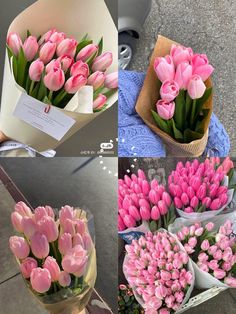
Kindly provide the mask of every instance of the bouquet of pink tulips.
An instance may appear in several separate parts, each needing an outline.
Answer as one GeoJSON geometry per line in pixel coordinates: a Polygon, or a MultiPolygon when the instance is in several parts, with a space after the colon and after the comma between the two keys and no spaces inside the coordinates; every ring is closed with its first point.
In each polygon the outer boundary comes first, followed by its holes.
{"type": "MultiPolygon", "coordinates": [[[[150,230],[155,231],[162,227],[167,228],[170,223],[172,223],[175,218],[174,212],[174,208],[171,197],[163,185],[159,185],[156,179],[149,183],[144,173],[140,168],[138,171],[138,176],[132,173],[131,178],[125,174],[124,180],[120,179],[118,183],[118,228],[120,232],[120,235],[126,237],[128,231],[132,229],[133,233],[140,231],[140,232],[150,230]],[[141,228],[136,228],[144,224],[149,229],[141,228]],[[123,235],[122,231],[126,231],[123,235]]],[[[138,232],[136,236],[140,236],[138,232]]]]}
{"type": "Polygon", "coordinates": [[[126,249],[127,253],[123,264],[124,273],[129,284],[132,288],[137,301],[141,304],[147,314],[166,314],[176,312],[188,299],[192,291],[194,282],[194,274],[192,266],[188,256],[176,238],[165,231],[160,231],[153,234],[149,232],[142,236],[137,240],[133,240],[131,245],[126,245],[126,249]]]}
{"type": "Polygon", "coordinates": [[[7,44],[8,54],[10,59],[15,80],[29,95],[47,104],[51,104],[60,108],[65,108],[67,104],[71,99],[83,86],[87,85],[92,86],[94,91],[93,95],[94,99],[93,108],[96,113],[106,108],[107,98],[113,94],[117,89],[118,85],[118,73],[107,74],[106,72],[112,63],[113,57],[111,52],[103,52],[103,38],[97,45],[85,35],[80,42],[73,38],[67,37],[65,33],[57,31],[56,29],[52,29],[38,38],[31,35],[28,30],[27,37],[23,42],[19,35],[15,33],[8,33],[7,44]]]}
{"type": "Polygon", "coordinates": [[[86,216],[83,211],[74,209],[69,206],[65,206],[60,209],[58,219],[50,206],[38,207],[32,212],[30,208],[23,202],[18,202],[15,207],[15,211],[11,215],[11,220],[15,230],[22,236],[12,236],[9,240],[10,248],[19,264],[22,275],[33,294],[38,297],[43,304],[45,308],[54,313],[61,313],[65,308],[69,311],[75,307],[81,311],[86,305],[89,300],[91,290],[94,286],[96,278],[96,255],[93,243],[87,228],[86,216]]]}
{"type": "Polygon", "coordinates": [[[187,161],[184,166],[183,162],[178,162],[175,170],[171,174],[168,179],[168,183],[170,194],[174,199],[174,203],[180,216],[187,218],[195,217],[197,213],[201,213],[207,211],[211,212],[205,215],[212,215],[212,216],[218,213],[228,205],[232,199],[233,195],[233,190],[230,190],[228,186],[228,179],[227,174],[230,174],[233,169],[233,162],[227,157],[220,166],[217,162],[218,159],[210,158],[201,163],[196,158],[193,162],[187,161]]]}

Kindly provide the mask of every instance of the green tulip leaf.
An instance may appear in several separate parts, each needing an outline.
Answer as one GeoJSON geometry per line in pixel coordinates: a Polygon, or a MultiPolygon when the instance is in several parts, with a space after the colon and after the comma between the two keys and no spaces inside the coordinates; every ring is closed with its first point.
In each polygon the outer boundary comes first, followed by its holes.
{"type": "Polygon", "coordinates": [[[153,232],[154,232],[158,230],[158,226],[156,221],[151,221],[149,226],[152,233],[153,232]]]}
{"type": "Polygon", "coordinates": [[[202,109],[201,115],[198,117],[198,121],[196,123],[195,131],[199,133],[204,133],[204,130],[205,120],[207,117],[210,111],[209,109],[202,109]]]}
{"type": "Polygon", "coordinates": [[[14,55],[12,50],[11,49],[7,44],[6,47],[8,55],[9,61],[11,59],[13,55],[14,55]]]}
{"type": "Polygon", "coordinates": [[[182,132],[178,130],[178,128],[176,126],[174,119],[169,120],[171,121],[173,130],[173,134],[175,139],[180,142],[183,142],[183,137],[184,139],[182,132]]]}
{"type": "Polygon", "coordinates": [[[80,41],[81,42],[87,40],[88,40],[88,33],[86,33],[80,41]]]}
{"type": "Polygon", "coordinates": [[[98,45],[98,56],[102,54],[103,48],[103,37],[102,37],[99,42],[98,45]]]}
{"type": "Polygon", "coordinates": [[[18,83],[18,77],[17,79],[18,71],[18,64],[17,59],[13,54],[12,61],[12,65],[14,77],[16,82],[18,83]]]}
{"type": "Polygon", "coordinates": [[[185,123],[185,106],[186,108],[185,101],[186,103],[185,96],[185,92],[184,90],[180,90],[179,94],[175,99],[175,107],[174,120],[176,124],[176,126],[179,130],[183,131],[185,123]]]}
{"type": "Polygon", "coordinates": [[[47,94],[48,93],[47,90],[46,86],[44,84],[43,78],[44,74],[41,79],[39,84],[39,88],[37,98],[39,100],[43,100],[44,98],[47,94]]]}
{"type": "Polygon", "coordinates": [[[21,48],[18,55],[17,60],[17,76],[18,84],[23,87],[24,87],[25,79],[26,79],[25,72],[27,64],[27,61],[25,57],[23,49],[21,48]]]}
{"type": "MultiPolygon", "coordinates": [[[[96,51],[91,57],[86,60],[86,64],[87,63],[90,68],[94,60],[97,56],[98,52],[96,51]]],[[[91,68],[90,71],[91,73],[91,68]]]]}
{"type": "Polygon", "coordinates": [[[185,130],[188,127],[190,120],[191,113],[193,101],[187,92],[186,93],[186,103],[185,118],[185,130]]]}
{"type": "Polygon", "coordinates": [[[76,55],[85,47],[88,45],[93,43],[93,41],[91,40],[84,39],[86,40],[82,40],[77,46],[76,51],[76,55]]]}
{"type": "Polygon", "coordinates": [[[195,140],[200,139],[202,138],[204,134],[202,133],[198,133],[200,132],[193,131],[189,129],[186,129],[184,132],[184,143],[190,143],[190,142],[195,140]]]}
{"type": "Polygon", "coordinates": [[[196,123],[196,121],[198,118],[198,117],[202,110],[203,106],[207,101],[211,95],[212,93],[212,87],[211,87],[207,89],[206,90],[203,96],[200,98],[196,100],[196,109],[194,117],[194,123],[196,123]]]}
{"type": "Polygon", "coordinates": [[[31,36],[31,33],[28,29],[27,32],[27,38],[31,36]]]}
{"type": "Polygon", "coordinates": [[[171,131],[168,126],[167,123],[167,121],[166,121],[159,116],[154,110],[151,110],[153,117],[157,125],[161,130],[170,135],[171,135],[171,131]]]}

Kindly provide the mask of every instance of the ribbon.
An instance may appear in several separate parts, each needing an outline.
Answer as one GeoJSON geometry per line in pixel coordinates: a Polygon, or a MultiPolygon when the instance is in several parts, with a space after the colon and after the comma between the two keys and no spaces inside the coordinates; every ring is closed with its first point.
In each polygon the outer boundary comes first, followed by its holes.
{"type": "Polygon", "coordinates": [[[36,157],[37,152],[39,155],[50,158],[54,157],[56,155],[56,151],[52,150],[48,150],[41,152],[36,151],[36,150],[29,146],[15,141],[7,141],[0,144],[0,152],[9,151],[19,149],[25,149],[31,157],[36,157]]]}

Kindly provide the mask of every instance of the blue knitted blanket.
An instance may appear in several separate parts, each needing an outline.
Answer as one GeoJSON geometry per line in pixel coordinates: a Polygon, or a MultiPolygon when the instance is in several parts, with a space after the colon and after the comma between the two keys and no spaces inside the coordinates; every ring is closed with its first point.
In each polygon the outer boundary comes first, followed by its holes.
{"type": "MultiPolygon", "coordinates": [[[[135,105],[144,81],[145,73],[140,73],[129,71],[119,71],[119,112],[118,121],[119,143],[119,157],[165,157],[166,155],[165,149],[161,139],[148,127],[138,115],[135,110],[135,105]]],[[[208,142],[203,155],[223,157],[229,155],[230,145],[230,141],[227,132],[214,113],[213,113],[210,121],[208,142]]]]}

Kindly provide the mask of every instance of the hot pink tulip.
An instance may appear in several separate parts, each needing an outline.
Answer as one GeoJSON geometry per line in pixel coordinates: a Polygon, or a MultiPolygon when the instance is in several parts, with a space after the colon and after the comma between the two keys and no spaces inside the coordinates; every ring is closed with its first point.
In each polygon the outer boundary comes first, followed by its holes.
{"type": "Polygon", "coordinates": [[[193,67],[193,74],[196,74],[200,76],[204,82],[210,77],[214,70],[214,69],[209,63],[207,56],[204,54],[195,54],[192,58],[191,63],[193,67]]]}
{"type": "Polygon", "coordinates": [[[23,202],[21,201],[22,202],[18,202],[15,206],[15,211],[19,213],[22,217],[25,216],[31,217],[32,216],[32,212],[30,208],[23,202]]]}
{"type": "Polygon", "coordinates": [[[38,267],[38,263],[37,262],[34,258],[28,257],[25,259],[24,259],[20,265],[20,269],[22,274],[24,278],[30,278],[30,277],[32,270],[38,267]]]}
{"type": "Polygon", "coordinates": [[[61,32],[58,32],[56,31],[52,33],[48,40],[49,40],[53,43],[56,43],[57,45],[61,43],[66,37],[65,33],[61,32]]]}
{"type": "Polygon", "coordinates": [[[81,74],[85,76],[87,78],[89,74],[89,68],[87,64],[79,60],[80,61],[78,61],[72,65],[70,72],[71,76],[75,76],[76,75],[81,74]]]}
{"type": "Polygon", "coordinates": [[[83,75],[82,74],[78,74],[78,75],[73,76],[69,78],[66,82],[64,87],[65,91],[69,94],[75,94],[81,87],[85,86],[87,82],[87,78],[83,75]]]}
{"type": "Polygon", "coordinates": [[[47,88],[51,91],[56,91],[60,90],[63,86],[65,82],[65,76],[63,71],[59,68],[57,68],[55,67],[54,69],[47,74],[45,75],[44,79],[44,83],[47,88]]]}
{"type": "Polygon", "coordinates": [[[22,229],[24,234],[25,234],[27,238],[31,238],[29,237],[33,236],[37,229],[37,226],[34,219],[32,217],[28,217],[26,216],[22,218],[22,229]]]}
{"type": "Polygon", "coordinates": [[[70,233],[64,233],[59,237],[58,244],[58,248],[61,254],[64,255],[72,248],[72,237],[70,233]]]}
{"type": "Polygon", "coordinates": [[[206,185],[204,184],[202,184],[199,188],[196,193],[196,197],[197,196],[199,200],[203,200],[206,196],[207,188],[206,190],[206,185]]]}
{"type": "Polygon", "coordinates": [[[174,203],[176,207],[176,208],[181,209],[183,206],[183,204],[180,198],[178,197],[174,197],[174,203]]]}
{"type": "Polygon", "coordinates": [[[142,191],[144,195],[148,195],[150,190],[150,186],[148,181],[147,180],[143,180],[141,185],[142,187],[142,191]]]}
{"type": "Polygon", "coordinates": [[[198,207],[199,203],[199,201],[197,197],[195,196],[191,199],[190,204],[190,206],[194,208],[194,209],[198,207]]]}
{"type": "Polygon", "coordinates": [[[109,68],[113,61],[113,56],[111,52],[106,52],[101,55],[95,58],[92,65],[92,70],[93,72],[100,71],[104,72],[105,71],[109,68]]]}
{"type": "Polygon", "coordinates": [[[130,215],[137,221],[140,221],[141,219],[140,213],[139,212],[137,208],[138,207],[136,207],[132,205],[128,208],[130,209],[128,210],[130,215]]]}
{"type": "Polygon", "coordinates": [[[62,262],[62,266],[65,271],[69,273],[73,273],[76,277],[81,277],[85,272],[87,264],[88,259],[87,252],[83,249],[81,245],[77,245],[73,248],[63,257],[62,262]]]}
{"type": "Polygon", "coordinates": [[[165,202],[168,207],[170,207],[172,202],[171,198],[169,194],[170,193],[164,192],[163,192],[162,196],[162,200],[165,202]]]}
{"type": "Polygon", "coordinates": [[[30,239],[30,243],[32,252],[37,258],[42,259],[47,257],[49,253],[49,244],[46,236],[45,235],[38,232],[36,232],[30,239]]]}
{"type": "Polygon", "coordinates": [[[151,219],[156,221],[160,219],[160,212],[158,207],[157,206],[153,206],[151,210],[151,219]]]}
{"type": "Polygon", "coordinates": [[[182,193],[181,198],[181,200],[184,206],[189,205],[189,198],[187,194],[186,193],[182,193]]]}
{"type": "Polygon", "coordinates": [[[184,210],[184,212],[189,213],[195,212],[194,211],[194,209],[190,206],[186,207],[184,210]]]}
{"type": "Polygon", "coordinates": [[[142,219],[145,220],[149,220],[151,217],[151,213],[149,208],[144,206],[141,206],[140,209],[140,214],[142,219]]]}
{"type": "Polygon", "coordinates": [[[221,206],[226,205],[228,201],[228,197],[227,193],[223,193],[225,194],[221,194],[219,197],[219,201],[220,199],[221,206]]]}
{"type": "Polygon", "coordinates": [[[134,218],[130,215],[126,215],[123,217],[123,221],[125,225],[127,228],[131,228],[136,226],[136,222],[134,218]]]}
{"type": "Polygon", "coordinates": [[[78,43],[75,39],[67,38],[63,40],[62,40],[58,46],[57,47],[56,52],[58,57],[60,57],[64,55],[67,55],[73,58],[74,58],[76,52],[76,48],[78,43]]]}
{"type": "Polygon", "coordinates": [[[11,221],[13,226],[15,230],[21,233],[23,232],[22,223],[22,216],[17,212],[13,212],[11,215],[11,221]]]}
{"type": "Polygon", "coordinates": [[[93,109],[102,109],[104,105],[105,105],[107,101],[107,97],[105,95],[101,94],[99,94],[99,96],[94,100],[93,105],[93,109]]]}
{"type": "Polygon", "coordinates": [[[118,219],[118,231],[123,231],[127,228],[126,227],[124,223],[123,220],[119,214],[118,219]]]}
{"type": "Polygon", "coordinates": [[[197,99],[201,98],[204,94],[206,89],[206,87],[203,81],[199,75],[196,74],[192,76],[189,82],[188,88],[188,92],[189,96],[193,99],[197,99]]]}
{"type": "Polygon", "coordinates": [[[13,253],[16,257],[16,258],[20,259],[24,259],[29,255],[30,251],[30,250],[29,246],[27,242],[23,237],[13,236],[9,239],[10,248],[13,253]]]}
{"type": "Polygon", "coordinates": [[[47,42],[40,48],[39,55],[39,57],[41,61],[45,64],[49,63],[52,59],[55,53],[56,49],[56,45],[55,43],[47,42]]]}
{"type": "Polygon", "coordinates": [[[211,204],[211,198],[207,197],[206,197],[202,199],[202,204],[206,206],[207,209],[210,208],[211,204]]]}
{"type": "Polygon", "coordinates": [[[32,81],[34,81],[39,82],[41,78],[44,68],[44,64],[40,59],[36,59],[38,60],[33,61],[30,66],[29,69],[29,76],[32,81]]]}
{"type": "Polygon", "coordinates": [[[161,215],[166,215],[168,211],[168,208],[165,202],[165,201],[162,200],[158,202],[158,208],[160,212],[161,215]]]}
{"type": "Polygon", "coordinates": [[[67,72],[68,69],[70,69],[74,62],[74,59],[69,56],[65,55],[62,56],[57,59],[61,64],[61,68],[62,68],[64,72],[67,72]]]}
{"type": "Polygon", "coordinates": [[[51,277],[50,273],[47,269],[43,269],[39,267],[35,268],[34,268],[31,273],[30,280],[32,287],[36,292],[43,293],[47,292],[50,289],[51,285],[51,277]]]}
{"type": "Polygon", "coordinates": [[[48,256],[45,261],[43,265],[43,268],[48,270],[50,273],[51,277],[51,281],[53,282],[58,281],[60,273],[60,269],[58,264],[57,263],[56,259],[50,256],[48,256]]]}
{"type": "Polygon", "coordinates": [[[32,61],[36,55],[37,51],[38,53],[39,46],[37,40],[38,39],[34,36],[29,36],[25,41],[23,45],[23,49],[24,53],[25,56],[27,61],[32,61]]]}
{"type": "Polygon", "coordinates": [[[158,100],[157,105],[156,103],[157,111],[158,113],[161,118],[165,120],[168,120],[172,118],[174,114],[175,110],[175,104],[174,102],[170,102],[170,103],[164,100],[158,100]]]}
{"type": "Polygon", "coordinates": [[[104,82],[105,87],[110,88],[108,89],[113,89],[118,88],[118,72],[113,72],[115,73],[111,73],[107,75],[106,74],[105,80],[105,84],[104,82]]]}
{"type": "Polygon", "coordinates": [[[57,240],[58,236],[58,228],[54,219],[48,216],[46,216],[41,219],[41,220],[37,222],[37,227],[39,232],[43,234],[47,237],[48,242],[53,242],[57,240]]]}
{"type": "Polygon", "coordinates": [[[80,60],[84,62],[85,62],[98,51],[98,46],[94,44],[90,44],[81,49],[79,53],[77,55],[76,59],[77,61],[80,60]]]}
{"type": "Polygon", "coordinates": [[[185,62],[189,62],[191,59],[193,55],[193,52],[191,48],[187,48],[183,46],[173,44],[171,48],[170,55],[172,56],[174,64],[177,66],[181,63],[185,62]]]}
{"type": "Polygon", "coordinates": [[[213,200],[210,206],[211,211],[212,210],[216,210],[220,209],[221,205],[220,199],[218,198],[217,198],[213,200]]]}
{"type": "Polygon", "coordinates": [[[93,86],[94,90],[98,89],[100,87],[104,84],[105,78],[105,74],[103,72],[97,71],[95,72],[91,75],[89,76],[87,84],[91,86],[93,86]]]}
{"type": "Polygon", "coordinates": [[[60,285],[63,287],[65,287],[70,286],[71,282],[71,276],[69,275],[70,274],[64,271],[61,271],[59,275],[59,280],[58,280],[60,285]]]}
{"type": "Polygon", "coordinates": [[[22,46],[22,42],[20,36],[18,34],[14,33],[9,33],[7,39],[7,44],[12,51],[15,56],[18,56],[18,54],[22,46]]]}
{"type": "Polygon", "coordinates": [[[167,102],[171,102],[172,101],[178,96],[179,92],[179,88],[178,84],[174,81],[167,80],[165,81],[164,81],[160,89],[160,92],[161,98],[167,102]]]}
{"type": "Polygon", "coordinates": [[[183,89],[186,90],[188,86],[188,85],[193,73],[192,72],[192,66],[187,62],[183,62],[178,65],[177,68],[175,75],[174,81],[178,84],[179,88],[179,89],[183,89]]]}
{"type": "Polygon", "coordinates": [[[150,190],[149,194],[149,198],[152,204],[157,204],[160,199],[160,197],[158,193],[153,189],[151,190],[150,190]]]}
{"type": "Polygon", "coordinates": [[[159,57],[155,59],[154,65],[154,69],[156,73],[158,78],[162,83],[167,80],[170,81],[174,80],[175,72],[175,70],[173,60],[168,54],[166,57],[159,57]]]}
{"type": "Polygon", "coordinates": [[[234,164],[232,160],[231,161],[230,157],[226,157],[223,162],[222,164],[223,170],[225,174],[228,174],[230,170],[234,168],[234,164]]]}

